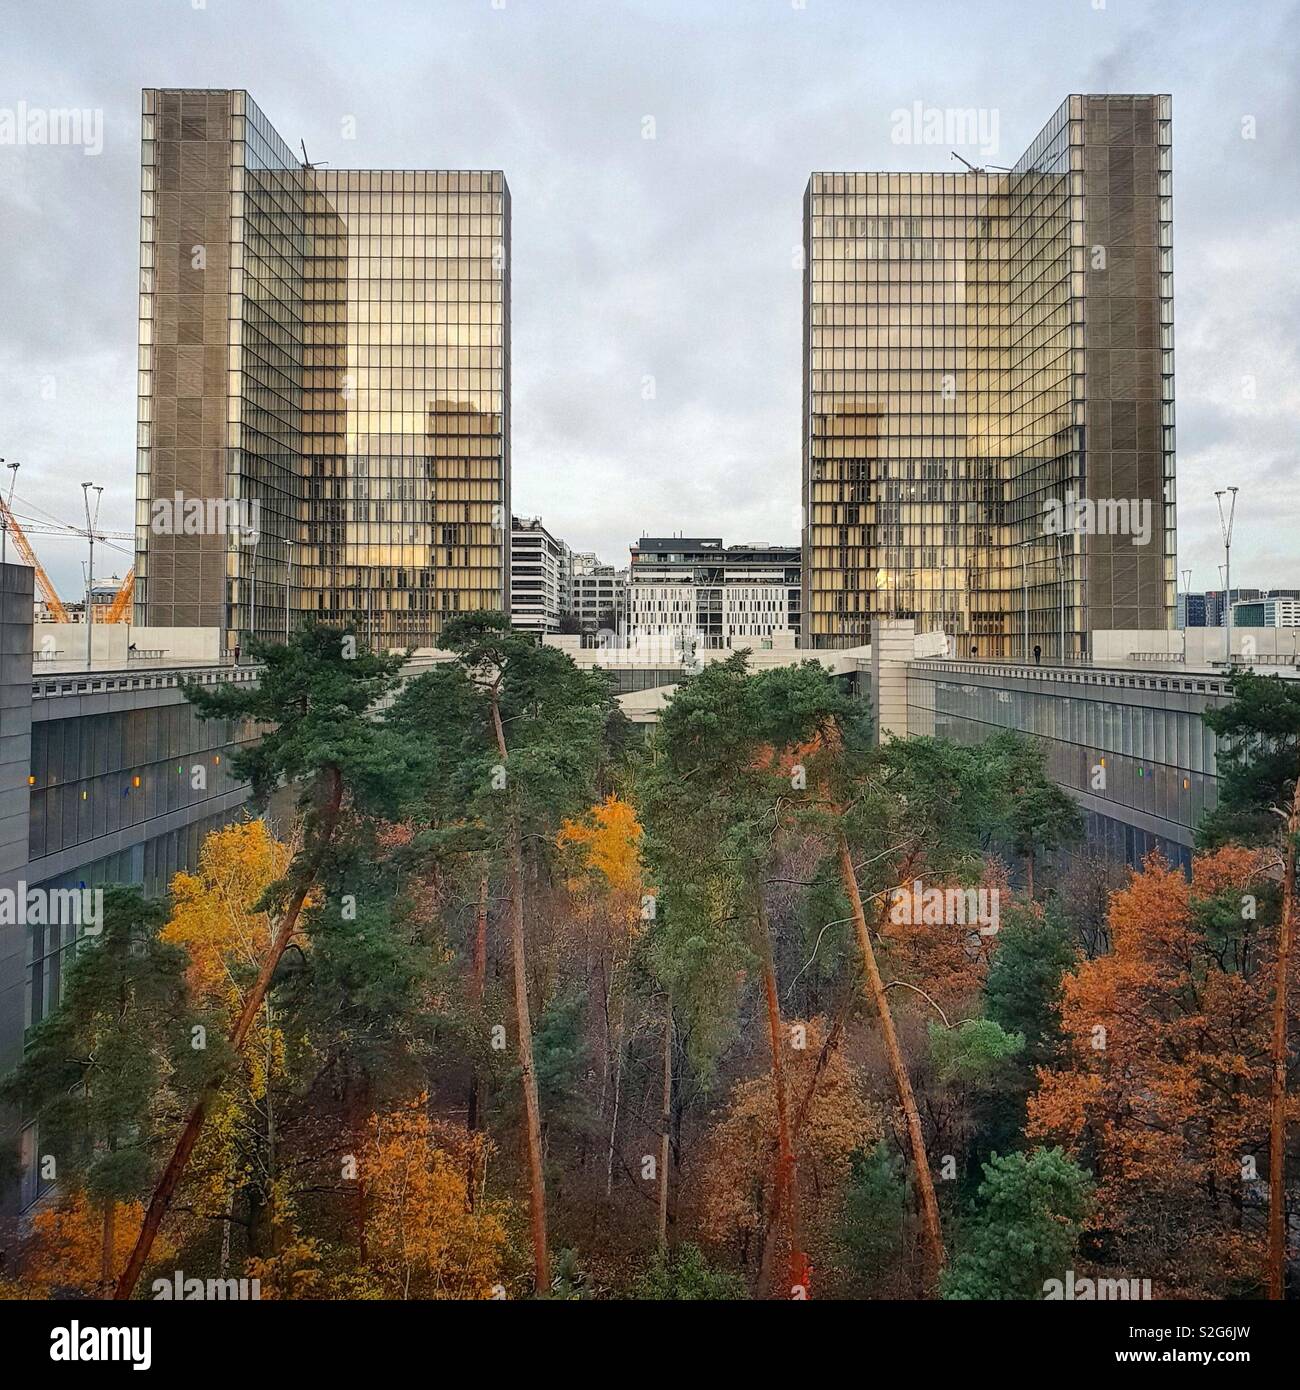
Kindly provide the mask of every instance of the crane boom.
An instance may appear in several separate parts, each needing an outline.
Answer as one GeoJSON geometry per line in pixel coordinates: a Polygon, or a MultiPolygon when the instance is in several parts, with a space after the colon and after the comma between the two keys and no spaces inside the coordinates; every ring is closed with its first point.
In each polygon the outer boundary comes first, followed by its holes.
{"type": "Polygon", "coordinates": [[[69,619],[65,608],[56,590],[32,549],[22,529],[4,499],[0,496],[0,519],[9,533],[13,536],[19,553],[34,570],[37,585],[56,623],[67,623],[69,619]]]}
{"type": "Polygon", "coordinates": [[[113,600],[103,621],[107,623],[121,623],[129,621],[134,587],[134,568],[132,567],[128,572],[113,600]]]}

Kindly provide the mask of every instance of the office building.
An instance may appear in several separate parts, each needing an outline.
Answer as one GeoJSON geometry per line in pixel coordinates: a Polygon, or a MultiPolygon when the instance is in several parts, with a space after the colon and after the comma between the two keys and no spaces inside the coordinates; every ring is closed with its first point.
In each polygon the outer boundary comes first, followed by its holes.
{"type": "Polygon", "coordinates": [[[512,529],[512,624],[522,630],[554,634],[562,632],[590,637],[601,632],[623,634],[628,570],[601,563],[595,552],[573,552],[566,543],[550,535],[539,518],[515,518],[512,529]]]}
{"type": "Polygon", "coordinates": [[[593,552],[571,554],[571,566],[569,612],[581,634],[591,634],[603,631],[622,634],[625,623],[628,571],[600,562],[593,552]]]}
{"type": "Polygon", "coordinates": [[[1207,626],[1226,626],[1229,608],[1235,609],[1238,604],[1255,603],[1266,597],[1266,591],[1255,587],[1244,587],[1227,590],[1213,590],[1206,593],[1207,626]]]}
{"type": "MultiPolygon", "coordinates": [[[[193,866],[204,835],[242,815],[249,788],[232,775],[231,756],[257,735],[251,722],[200,719],[182,693],[182,682],[255,681],[257,669],[210,662],[192,665],[83,664],[80,651],[33,674],[33,571],[24,565],[0,564],[0,889],[62,890],[134,882],[153,895],[163,894],[176,872],[193,866]]],[[[0,1077],[20,1061],[29,1031],[57,1005],[65,970],[79,936],[74,922],[0,923],[0,1077]]],[[[0,1212],[31,1203],[37,1193],[28,1135],[23,1135],[24,1169],[19,1193],[0,1190],[0,1212]]],[[[0,1114],[0,1144],[7,1144],[19,1127],[20,1116],[0,1114]]],[[[125,629],[105,627],[103,647],[117,641],[126,655],[125,629]]]]}
{"type": "Polygon", "coordinates": [[[325,169],[298,158],[244,91],[147,89],[143,95],[135,613],[140,625],[220,627],[229,651],[247,630],[275,638],[309,615],[358,623],[367,639],[382,647],[428,646],[450,614],[484,608],[507,610],[510,491],[510,198],[500,171],[325,169]]]}
{"type": "Polygon", "coordinates": [[[817,649],[866,643],[873,618],[912,618],[922,631],[944,630],[964,654],[1086,656],[1094,629],[1165,629],[1174,622],[1175,544],[1172,237],[1170,97],[1161,95],[1075,95],[1068,98],[1011,169],[936,173],[813,173],[804,197],[803,632],[805,644],[817,649]]]}
{"type": "Polygon", "coordinates": [[[1275,588],[1239,587],[1229,591],[1213,590],[1197,593],[1179,594],[1175,627],[1218,627],[1226,625],[1228,606],[1233,607],[1234,625],[1271,627],[1290,625],[1284,622],[1264,621],[1262,604],[1268,600],[1300,600],[1300,590],[1289,588],[1275,588]],[[1238,617],[1239,610],[1245,615],[1238,617]]]}
{"type": "Polygon", "coordinates": [[[570,610],[570,559],[567,545],[552,536],[539,518],[512,518],[511,541],[511,623],[518,629],[536,634],[560,632],[562,621],[570,610]]]}
{"type": "Polygon", "coordinates": [[[1300,600],[1294,597],[1283,597],[1270,595],[1256,600],[1233,603],[1233,623],[1235,627],[1283,628],[1300,628],[1300,600]]]}
{"type": "Polygon", "coordinates": [[[779,633],[800,633],[800,548],[759,543],[725,546],[719,537],[643,537],[632,547],[628,591],[628,641],[646,639],[713,650],[760,646],[779,633]]]}
{"type": "Polygon", "coordinates": [[[1137,663],[1075,667],[966,663],[930,659],[911,661],[907,667],[906,733],[948,738],[963,744],[978,744],[997,731],[1014,730],[1032,734],[1045,752],[1048,773],[1080,805],[1089,850],[1111,864],[1119,881],[1125,866],[1138,867],[1153,849],[1172,863],[1189,869],[1198,823],[1217,803],[1217,737],[1203,722],[1201,714],[1229,698],[1223,673],[1198,669],[1157,669],[1137,663]]]}
{"type": "Polygon", "coordinates": [[[1176,597],[1175,628],[1180,629],[1191,627],[1205,627],[1207,623],[1207,595],[1203,593],[1179,592],[1176,597]]]}

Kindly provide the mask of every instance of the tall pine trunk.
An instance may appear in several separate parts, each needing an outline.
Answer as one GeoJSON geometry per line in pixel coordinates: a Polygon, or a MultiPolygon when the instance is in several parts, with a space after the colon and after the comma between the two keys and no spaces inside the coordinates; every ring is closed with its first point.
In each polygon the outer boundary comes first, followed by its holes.
{"type": "MultiPolygon", "coordinates": [[[[363,1068],[359,1077],[348,1085],[347,1103],[349,1128],[352,1135],[352,1151],[356,1156],[365,1152],[369,1134],[369,1121],[371,1105],[371,1077],[363,1068]]],[[[364,1263],[367,1258],[367,1193],[364,1164],[358,1163],[354,1189],[353,1220],[359,1259],[364,1263]]]]}
{"type": "Polygon", "coordinates": [[[473,997],[475,1005],[482,1006],[485,990],[488,921],[488,903],[489,881],[488,875],[485,871],[480,877],[479,892],[476,916],[476,928],[473,963],[473,997]]]}
{"type": "MultiPolygon", "coordinates": [[[[843,1034],[846,1014],[851,1004],[853,995],[846,995],[837,1010],[833,1025],[820,1050],[813,1070],[791,1120],[791,1142],[796,1146],[815,1097],[818,1085],[831,1056],[837,1048],[843,1034]]],[[[764,1209],[763,1227],[764,1234],[760,1266],[760,1279],[766,1280],[773,1258],[780,1207],[778,1186],[775,1179],[764,1209]]]]}
{"type": "Polygon", "coordinates": [[[224,1280],[227,1276],[230,1260],[232,1237],[232,1224],[235,1199],[234,1173],[233,1164],[229,1180],[231,1185],[227,1194],[222,1222],[222,1232],[219,1256],[219,1275],[224,1280]]]}
{"type": "MultiPolygon", "coordinates": [[[[485,871],[480,877],[473,956],[471,983],[471,1003],[476,1012],[481,1012],[485,992],[489,878],[485,871]]],[[[467,1127],[472,1131],[480,1128],[480,1100],[481,1082],[479,1065],[474,1063],[467,1102],[467,1127]]]]}
{"type": "Polygon", "coordinates": [[[851,906],[869,993],[878,1015],[891,1070],[905,1118],[921,1205],[926,1254],[926,1280],[928,1292],[935,1293],[945,1257],[938,1205],[925,1147],[917,1106],[871,942],[849,846],[841,829],[838,833],[839,860],[842,883],[851,906]]]}
{"type": "MultiPolygon", "coordinates": [[[[508,843],[511,908],[511,935],[518,1048],[526,1126],[526,1143],[530,1185],[530,1222],[535,1264],[535,1287],[538,1294],[545,1295],[550,1289],[550,1272],[546,1222],[546,1206],[540,1116],[534,1061],[530,1011],[528,998],[523,894],[524,870],[521,829],[517,804],[512,788],[508,793],[512,799],[508,829],[508,843]]],[[[508,756],[497,693],[494,688],[491,693],[492,714],[499,756],[504,764],[508,756]]]]}
{"type": "MultiPolygon", "coordinates": [[[[343,793],[342,775],[337,767],[330,767],[325,773],[327,788],[320,814],[316,846],[308,868],[289,899],[286,911],[228,1040],[232,1060],[242,1052],[255,1017],[262,1006],[275,971],[296,928],[302,908],[335,834],[341,810],[343,793]]],[[[226,1079],[225,1071],[211,1078],[204,1086],[183,1127],[172,1154],[153,1191],[137,1240],[114,1292],[115,1300],[129,1299],[148,1260],[159,1229],[202,1130],[209,1109],[226,1079]]]]}
{"type": "MultiPolygon", "coordinates": [[[[757,941],[762,965],[778,1132],[777,1187],[776,1214],[784,1213],[789,1231],[790,1247],[788,1277],[791,1298],[797,1290],[807,1292],[807,1259],[802,1247],[802,1236],[799,1212],[797,1165],[791,1132],[783,1055],[785,1046],[768,918],[760,893],[756,902],[757,941]]],[[[760,1278],[765,1281],[767,1272],[760,1269],[760,1278]]]]}
{"type": "Polygon", "coordinates": [[[1296,879],[1296,838],[1300,831],[1300,780],[1299,776],[1295,785],[1287,830],[1282,912],[1276,958],[1271,1050],[1269,1214],[1268,1293],[1269,1300],[1284,1300],[1285,1286],[1287,1230],[1285,1172],[1289,978],[1293,938],[1296,879]]]}
{"type": "Polygon", "coordinates": [[[674,1032],[671,994],[667,1001],[664,1029],[663,1060],[659,1186],[658,1203],[658,1244],[660,1249],[667,1251],[667,1237],[670,1147],[672,1115],[673,1045],[674,1032]]]}
{"type": "Polygon", "coordinates": [[[626,990],[621,998],[617,1045],[615,1055],[613,1101],[607,1153],[606,1191],[607,1200],[612,1196],[613,1174],[618,1122],[620,1113],[621,1087],[624,1051],[624,1031],[626,1008],[626,990]]]}
{"type": "Polygon", "coordinates": [[[510,832],[511,932],[518,1050],[526,1121],[526,1140],[530,1185],[530,1222],[535,1263],[535,1281],[537,1293],[544,1294],[550,1287],[540,1113],[534,1063],[530,1012],[528,1003],[523,901],[523,860],[521,838],[517,817],[513,817],[510,832]]]}

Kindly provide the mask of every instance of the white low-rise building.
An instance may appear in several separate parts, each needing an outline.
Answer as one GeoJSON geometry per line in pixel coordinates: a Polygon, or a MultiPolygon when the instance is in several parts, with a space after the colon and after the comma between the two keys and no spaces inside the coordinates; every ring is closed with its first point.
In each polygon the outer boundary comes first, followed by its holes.
{"type": "Polygon", "coordinates": [[[570,557],[568,547],[550,534],[539,518],[517,518],[512,518],[510,587],[512,627],[538,634],[558,633],[567,607],[570,557]]]}
{"type": "Polygon", "coordinates": [[[594,552],[573,554],[570,584],[570,611],[582,633],[591,633],[604,630],[621,634],[624,627],[628,572],[599,562],[594,552]]]}
{"type": "Polygon", "coordinates": [[[724,547],[721,538],[644,537],[633,547],[628,589],[628,640],[651,639],[710,651],[760,647],[786,632],[797,636],[800,629],[800,552],[798,546],[778,546],[762,543],[724,547]]]}

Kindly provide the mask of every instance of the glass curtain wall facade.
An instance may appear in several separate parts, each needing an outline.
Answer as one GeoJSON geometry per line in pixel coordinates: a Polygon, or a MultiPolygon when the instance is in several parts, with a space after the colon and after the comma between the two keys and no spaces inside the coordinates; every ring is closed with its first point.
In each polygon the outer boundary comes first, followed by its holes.
{"type": "Polygon", "coordinates": [[[804,196],[804,641],[817,648],[867,643],[872,618],[915,618],[919,631],[943,629],[962,656],[1083,655],[1092,628],[1170,626],[1175,558],[1169,97],[1071,96],[1012,170],[960,173],[814,173],[804,196]],[[1119,499],[1149,508],[1147,541],[1048,525],[1049,501],[1066,511],[1073,499],[1119,499]]]}
{"type": "Polygon", "coordinates": [[[136,619],[143,624],[223,626],[229,648],[246,632],[279,638],[307,613],[354,623],[379,646],[430,646],[448,614],[508,605],[510,194],[500,171],[319,170],[297,159],[245,92],[145,91],[143,121],[136,619]],[[228,503],[222,534],[159,534],[152,504],[176,495],[228,503]]]}
{"type": "Polygon", "coordinates": [[[294,608],[301,607],[301,571],[294,566],[306,516],[302,428],[304,407],[306,315],[305,274],[314,250],[314,229],[299,162],[246,93],[232,92],[232,139],[231,278],[227,402],[226,497],[241,506],[237,516],[258,519],[251,535],[242,526],[226,533],[227,581],[232,621],[219,624],[255,631],[264,636],[283,635],[294,608]]]}
{"type": "Polygon", "coordinates": [[[355,616],[375,642],[385,646],[428,645],[446,617],[461,611],[506,608],[506,546],[509,534],[509,194],[500,172],[311,171],[320,221],[331,224],[314,243],[309,316],[309,378],[305,429],[310,485],[303,583],[320,611],[335,616],[355,616]]]}
{"type": "MultiPolygon", "coordinates": [[[[1119,859],[1138,866],[1147,850],[1159,847],[1170,861],[1187,864],[1200,820],[1217,805],[1217,740],[1201,716],[1227,699],[1225,681],[1202,675],[1181,677],[1073,667],[1065,671],[921,661],[910,665],[907,683],[907,728],[909,736],[939,736],[964,744],[979,744],[998,731],[1013,729],[1031,734],[1042,744],[1051,778],[1074,795],[1085,813],[1125,827],[1119,859]]],[[[1090,827],[1089,839],[1099,838],[1109,854],[1115,852],[1100,824],[1090,827]]]]}

